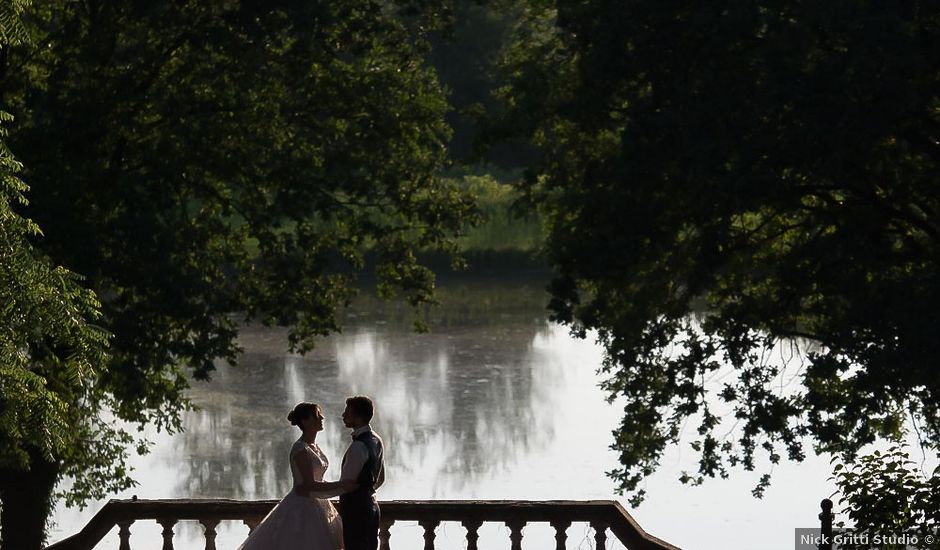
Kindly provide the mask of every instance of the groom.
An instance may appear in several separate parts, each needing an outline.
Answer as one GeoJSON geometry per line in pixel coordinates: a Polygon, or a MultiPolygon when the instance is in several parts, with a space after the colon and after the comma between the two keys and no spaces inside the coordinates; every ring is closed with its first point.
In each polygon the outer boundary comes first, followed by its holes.
{"type": "Polygon", "coordinates": [[[340,512],[343,522],[343,533],[346,550],[376,550],[378,545],[378,534],[380,515],[380,509],[374,496],[375,492],[384,482],[383,441],[369,426],[375,409],[372,400],[364,395],[347,398],[342,418],[345,426],[352,429],[352,441],[343,458],[342,464],[341,481],[349,480],[356,481],[360,486],[354,491],[340,495],[340,512]]]}

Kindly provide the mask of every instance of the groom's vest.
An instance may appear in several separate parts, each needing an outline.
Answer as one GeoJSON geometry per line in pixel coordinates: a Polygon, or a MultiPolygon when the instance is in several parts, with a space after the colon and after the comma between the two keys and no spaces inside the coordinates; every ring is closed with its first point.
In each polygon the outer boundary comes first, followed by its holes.
{"type": "Polygon", "coordinates": [[[372,496],[375,492],[375,484],[383,465],[383,441],[373,432],[368,430],[352,438],[366,445],[368,452],[368,457],[357,479],[359,487],[354,491],[340,495],[340,505],[346,507],[372,502],[372,496]]]}

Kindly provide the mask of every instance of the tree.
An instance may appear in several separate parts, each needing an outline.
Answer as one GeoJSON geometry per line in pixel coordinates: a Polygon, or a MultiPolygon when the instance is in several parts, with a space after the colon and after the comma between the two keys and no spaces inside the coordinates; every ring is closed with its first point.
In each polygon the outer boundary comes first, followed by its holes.
{"type": "MultiPolygon", "coordinates": [[[[130,482],[123,470],[124,446],[132,438],[109,423],[101,413],[109,399],[98,388],[99,375],[106,362],[108,334],[94,323],[100,319],[100,305],[94,293],[80,286],[81,277],[53,263],[31,245],[29,238],[40,235],[38,225],[14,212],[14,205],[25,205],[28,188],[17,176],[22,168],[5,143],[7,129],[0,125],[0,309],[3,321],[0,325],[0,486],[2,538],[3,547],[28,549],[40,547],[46,519],[52,505],[52,489],[60,474],[73,475],[76,492],[94,483],[111,490],[124,488],[130,482]]],[[[20,2],[0,7],[0,53],[25,37],[17,18],[28,3],[20,2]]],[[[0,110],[0,123],[7,125],[13,117],[0,110]]]]}
{"type": "MultiPolygon", "coordinates": [[[[353,296],[355,279],[371,256],[382,296],[402,295],[414,305],[432,300],[433,274],[416,260],[417,249],[454,249],[454,238],[473,217],[473,203],[454,181],[439,178],[449,131],[442,118],[447,106],[433,72],[423,63],[425,32],[446,19],[436,3],[332,2],[110,2],[62,0],[34,6],[22,19],[30,43],[11,48],[0,66],[0,100],[18,116],[10,138],[27,167],[34,207],[24,211],[44,228],[45,238],[37,245],[54,260],[86,276],[82,284],[102,297],[100,324],[112,334],[110,358],[97,385],[118,420],[178,430],[189,376],[208,379],[217,358],[235,362],[237,326],[245,319],[290,327],[290,346],[297,351],[310,350],[316,337],[339,329],[335,313],[353,296]]],[[[116,473],[70,491],[68,498],[77,503],[107,494],[116,473]]]]}
{"type": "MultiPolygon", "coordinates": [[[[935,367],[940,299],[940,180],[940,76],[934,64],[940,43],[940,9],[924,1],[890,6],[862,0],[842,3],[761,1],[707,4],[676,0],[661,2],[532,2],[502,63],[512,82],[500,91],[503,108],[491,119],[491,135],[526,135],[542,149],[523,186],[529,206],[544,209],[550,228],[546,253],[558,275],[551,286],[553,316],[582,336],[593,329],[606,349],[606,391],[627,398],[622,424],[614,434],[621,467],[612,473],[620,488],[642,500],[641,480],[654,471],[665,447],[678,441],[684,421],[698,421],[699,471],[685,481],[726,474],[729,467],[756,468],[755,456],[803,460],[807,439],[819,450],[851,459],[863,444],[895,434],[909,417],[923,429],[928,446],[940,444],[940,375],[935,367]],[[766,351],[793,338],[815,342],[793,393],[779,392],[781,368],[763,360],[766,351]],[[734,373],[729,382],[713,388],[706,380],[726,364],[734,373]],[[726,435],[729,422],[738,422],[735,436],[726,435]],[[715,403],[730,409],[727,423],[715,403]]],[[[769,480],[766,475],[754,492],[759,495],[769,480]]]]}
{"type": "MultiPolygon", "coordinates": [[[[936,467],[930,477],[921,471],[902,448],[905,444],[898,438],[886,452],[876,451],[861,457],[856,463],[848,467],[844,464],[835,464],[833,477],[839,487],[840,499],[845,505],[844,509],[852,523],[854,533],[868,535],[859,539],[870,544],[844,545],[848,548],[886,548],[890,543],[878,541],[893,535],[897,538],[906,535],[909,544],[898,542],[893,546],[898,548],[911,547],[934,549],[940,548],[940,542],[936,538],[936,530],[940,522],[940,466],[936,467]]],[[[843,520],[837,523],[839,528],[847,526],[843,520]]]]}
{"type": "MultiPolygon", "coordinates": [[[[52,262],[32,247],[28,237],[40,234],[38,226],[13,212],[13,204],[25,204],[27,188],[15,175],[21,168],[3,141],[7,131],[0,127],[0,305],[4,322],[0,326],[0,496],[4,504],[0,513],[3,546],[10,548],[38,548],[53,501],[52,490],[61,474],[73,477],[73,494],[80,494],[95,486],[101,491],[121,490],[132,484],[125,471],[125,445],[134,440],[104,416],[111,399],[100,390],[99,375],[107,361],[108,333],[95,323],[100,319],[100,305],[95,294],[81,286],[81,277],[52,262]]],[[[12,118],[0,110],[0,122],[8,123],[12,118]]]]}

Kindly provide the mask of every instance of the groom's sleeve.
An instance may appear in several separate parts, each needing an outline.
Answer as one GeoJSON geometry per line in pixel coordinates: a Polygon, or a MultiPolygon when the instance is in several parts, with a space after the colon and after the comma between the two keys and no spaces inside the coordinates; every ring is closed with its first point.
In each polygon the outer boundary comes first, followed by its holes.
{"type": "Polygon", "coordinates": [[[384,462],[380,468],[374,489],[377,489],[383,485],[385,480],[384,466],[384,462]]]}
{"type": "Polygon", "coordinates": [[[363,443],[356,441],[351,444],[346,453],[342,467],[340,480],[344,481],[348,480],[355,481],[358,479],[364,465],[368,458],[368,451],[363,443]]]}

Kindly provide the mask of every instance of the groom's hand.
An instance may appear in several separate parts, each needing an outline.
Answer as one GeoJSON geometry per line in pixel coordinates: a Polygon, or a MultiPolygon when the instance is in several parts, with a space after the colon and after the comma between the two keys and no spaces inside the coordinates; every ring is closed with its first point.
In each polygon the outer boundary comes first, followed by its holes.
{"type": "Polygon", "coordinates": [[[357,482],[349,480],[339,481],[339,489],[342,493],[346,493],[354,491],[360,486],[357,482]]]}

